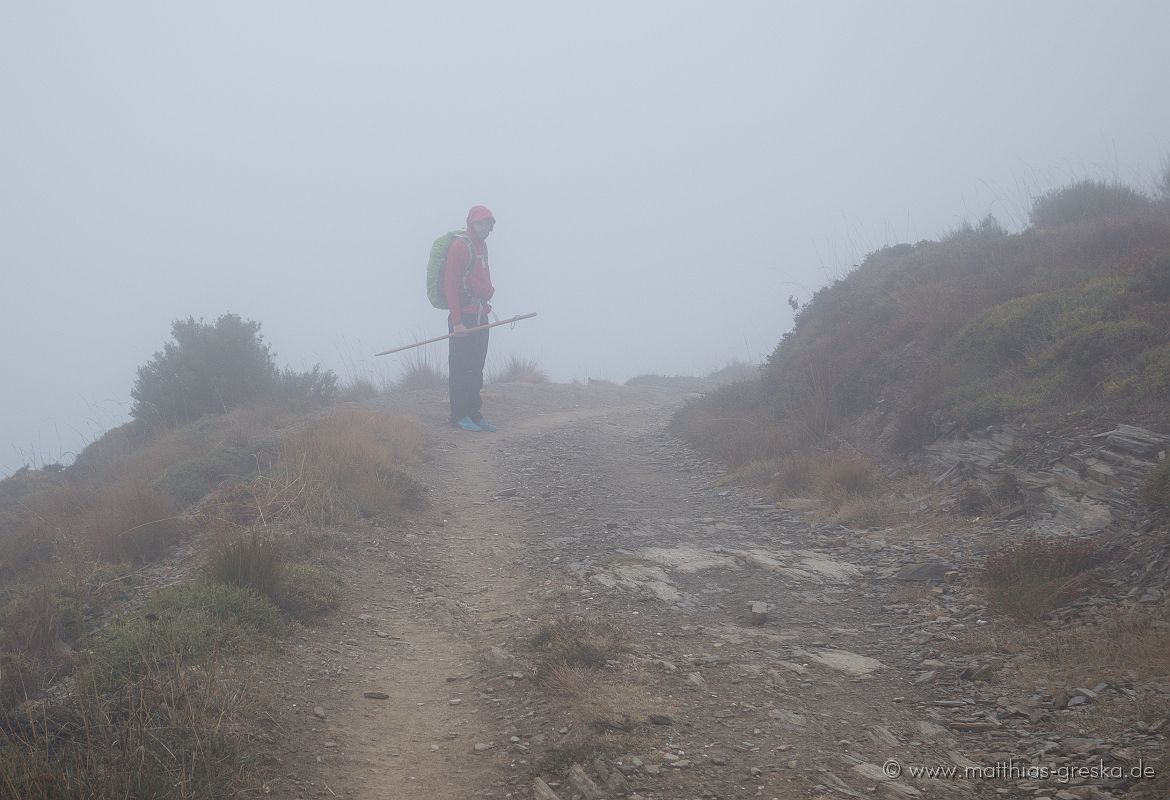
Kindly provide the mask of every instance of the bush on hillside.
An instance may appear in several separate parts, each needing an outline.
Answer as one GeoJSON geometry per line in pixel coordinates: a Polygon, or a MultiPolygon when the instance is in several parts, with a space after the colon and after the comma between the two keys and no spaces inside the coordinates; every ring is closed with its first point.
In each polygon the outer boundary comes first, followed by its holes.
{"type": "Polygon", "coordinates": [[[1149,197],[1120,182],[1107,182],[1087,179],[1076,183],[1050,191],[1035,199],[1030,215],[1031,224],[1037,228],[1046,228],[1101,219],[1114,219],[1124,217],[1148,208],[1150,204],[1149,197]]]}
{"type": "Polygon", "coordinates": [[[315,367],[308,373],[280,372],[275,365],[271,351],[260,333],[260,324],[233,314],[224,314],[212,325],[190,318],[173,322],[172,339],[140,370],[132,394],[132,415],[136,420],[170,427],[210,414],[221,413],[250,401],[265,399],[307,404],[328,402],[336,393],[336,377],[332,372],[315,367]]]}

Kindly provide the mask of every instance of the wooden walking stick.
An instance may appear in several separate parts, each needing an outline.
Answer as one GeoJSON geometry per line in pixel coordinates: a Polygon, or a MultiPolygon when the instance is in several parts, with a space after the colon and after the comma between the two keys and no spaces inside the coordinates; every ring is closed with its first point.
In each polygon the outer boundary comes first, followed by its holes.
{"type": "Polygon", "coordinates": [[[453,333],[381,352],[375,354],[375,356],[380,356],[394,353],[436,342],[451,338],[451,337],[499,326],[514,323],[520,320],[531,318],[537,316],[536,312],[516,316],[512,318],[470,328],[458,334],[453,333]]]}

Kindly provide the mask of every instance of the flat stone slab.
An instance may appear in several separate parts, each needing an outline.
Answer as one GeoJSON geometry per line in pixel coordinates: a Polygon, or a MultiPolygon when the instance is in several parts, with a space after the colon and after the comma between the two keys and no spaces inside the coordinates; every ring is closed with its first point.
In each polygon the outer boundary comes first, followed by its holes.
{"type": "Polygon", "coordinates": [[[858,677],[864,676],[884,667],[882,663],[876,659],[840,649],[826,649],[814,651],[795,651],[798,656],[805,657],[830,668],[858,677]]]}

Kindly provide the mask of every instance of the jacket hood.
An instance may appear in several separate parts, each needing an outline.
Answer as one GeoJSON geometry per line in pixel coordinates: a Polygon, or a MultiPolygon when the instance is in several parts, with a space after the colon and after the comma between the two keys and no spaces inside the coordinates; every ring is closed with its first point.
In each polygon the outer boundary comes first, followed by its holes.
{"type": "Polygon", "coordinates": [[[466,223],[466,230],[471,235],[473,230],[472,223],[483,220],[490,220],[495,221],[494,215],[486,206],[476,205],[469,210],[466,223]]]}

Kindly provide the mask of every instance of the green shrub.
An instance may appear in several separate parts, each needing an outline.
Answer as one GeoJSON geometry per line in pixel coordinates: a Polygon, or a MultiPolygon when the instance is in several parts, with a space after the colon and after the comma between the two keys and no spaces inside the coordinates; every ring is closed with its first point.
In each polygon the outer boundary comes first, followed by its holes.
{"type": "Polygon", "coordinates": [[[165,492],[185,507],[193,504],[230,479],[248,478],[258,470],[257,456],[246,448],[232,445],[226,445],[216,448],[206,455],[182,461],[167,468],[154,483],[155,487],[165,492]]]}
{"type": "Polygon", "coordinates": [[[342,590],[342,583],[339,577],[318,567],[307,564],[291,564],[285,566],[282,571],[276,593],[272,598],[276,605],[300,620],[310,620],[320,616],[336,608],[340,601],[342,590]]]}
{"type": "Polygon", "coordinates": [[[1130,187],[1118,182],[1107,182],[1087,179],[1076,183],[1050,191],[1035,199],[1030,215],[1030,223],[1038,229],[1102,219],[1117,219],[1148,209],[1151,204],[1146,196],[1130,187]]]}
{"type": "Polygon", "coordinates": [[[175,321],[172,326],[173,339],[145,365],[138,370],[138,377],[132,392],[133,404],[131,412],[135,420],[171,427],[207,414],[217,414],[251,401],[266,399],[289,403],[318,404],[330,401],[336,395],[336,375],[317,366],[307,373],[279,371],[268,346],[259,332],[260,324],[233,314],[224,314],[212,325],[191,318],[175,321]]]}
{"type": "Polygon", "coordinates": [[[240,587],[201,581],[160,591],[139,615],[118,621],[100,632],[91,643],[90,676],[96,690],[101,693],[112,691],[168,664],[192,665],[206,662],[215,653],[225,648],[246,647],[269,641],[284,631],[285,624],[276,608],[255,592],[240,587]]]}
{"type": "Polygon", "coordinates": [[[1152,325],[1143,321],[1126,319],[1115,321],[1098,321],[1085,326],[1062,340],[1055,350],[1055,355],[1082,368],[1088,367],[1111,359],[1130,359],[1154,340],[1158,334],[1152,325]]]}

